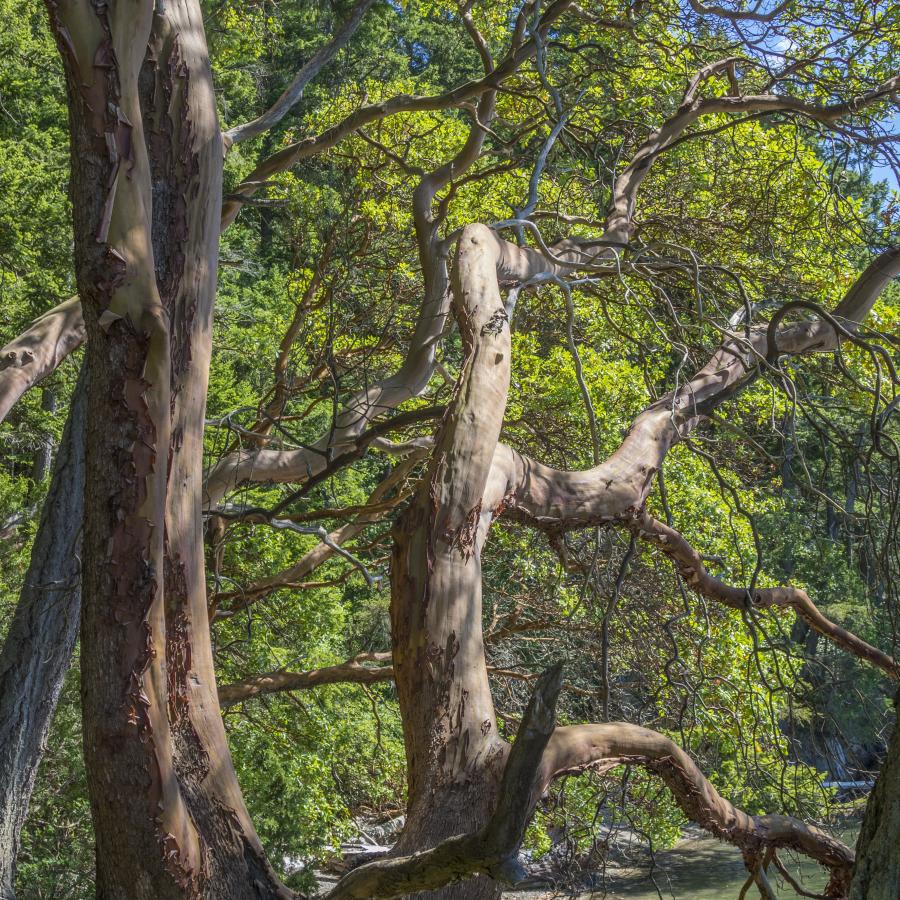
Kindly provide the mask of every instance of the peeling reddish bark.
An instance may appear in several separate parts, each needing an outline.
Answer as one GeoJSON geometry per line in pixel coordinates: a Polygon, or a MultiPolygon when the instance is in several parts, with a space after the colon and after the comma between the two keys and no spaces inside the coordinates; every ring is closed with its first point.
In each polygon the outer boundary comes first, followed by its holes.
{"type": "Polygon", "coordinates": [[[155,13],[152,4],[83,5],[49,0],[50,19],[66,66],[69,88],[77,278],[88,337],[86,363],[90,376],[83,572],[82,661],[85,751],[97,845],[98,896],[109,899],[291,897],[274,876],[249,820],[232,767],[217,701],[206,607],[201,511],[202,439],[209,362],[221,200],[222,150],[200,10],[194,0],[173,0],[155,13]]]}

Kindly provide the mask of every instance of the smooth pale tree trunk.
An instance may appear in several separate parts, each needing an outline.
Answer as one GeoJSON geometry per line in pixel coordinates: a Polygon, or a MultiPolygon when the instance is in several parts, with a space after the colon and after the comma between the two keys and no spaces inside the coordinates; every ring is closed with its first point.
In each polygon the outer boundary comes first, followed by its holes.
{"type": "Polygon", "coordinates": [[[97,848],[97,895],[105,900],[228,899],[289,897],[269,866],[247,814],[233,770],[217,700],[207,615],[201,524],[202,437],[211,343],[211,316],[216,282],[223,153],[200,8],[196,0],[170,0],[164,6],[118,0],[105,4],[48,1],[49,18],[65,64],[69,95],[76,272],[87,334],[88,391],[81,648],[85,756],[97,848]]]}
{"type": "MultiPolygon", "coordinates": [[[[886,759],[867,805],[865,817],[857,846],[857,857],[850,894],[851,900],[896,900],[900,895],[900,724],[895,724],[886,759]]],[[[900,712],[900,693],[894,705],[900,712]]]]}
{"type": "MultiPolygon", "coordinates": [[[[403,854],[428,848],[453,835],[473,832],[485,825],[495,806],[509,746],[498,735],[483,647],[480,548],[483,541],[482,499],[505,410],[510,368],[510,337],[507,317],[497,287],[496,260],[484,249],[495,244],[484,226],[468,226],[460,240],[454,280],[454,310],[463,339],[466,359],[456,396],[439,433],[427,479],[394,530],[391,607],[394,667],[405,737],[409,789],[407,821],[395,852],[403,854]]],[[[501,886],[489,878],[481,877],[420,896],[440,899],[493,900],[500,896],[501,886]]]]}
{"type": "Polygon", "coordinates": [[[80,550],[83,503],[86,388],[83,373],[76,388],[32,549],[28,570],[21,590],[18,604],[0,656],[0,899],[13,900],[15,867],[21,832],[56,703],[72,657],[77,634],[80,605],[80,550]]]}

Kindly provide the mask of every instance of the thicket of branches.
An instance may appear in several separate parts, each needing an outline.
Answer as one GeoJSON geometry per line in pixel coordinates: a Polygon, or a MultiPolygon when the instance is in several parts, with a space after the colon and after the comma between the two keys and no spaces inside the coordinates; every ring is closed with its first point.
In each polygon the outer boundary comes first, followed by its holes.
{"type": "MultiPolygon", "coordinates": [[[[238,869],[214,816],[231,809],[248,877],[267,898],[312,890],[311,872],[355,831],[408,815],[393,855],[347,873],[329,896],[491,897],[523,875],[515,861],[521,845],[540,857],[562,833],[555,864],[573,875],[620,852],[626,832],[667,847],[689,819],[741,848],[752,890],[771,897],[774,877],[791,878],[784,848],[808,854],[827,870],[826,896],[850,896],[854,852],[814,825],[834,821],[836,792],[824,782],[872,782],[887,753],[898,667],[898,558],[897,196],[881,180],[895,173],[900,20],[891,3],[407,3],[178,2],[148,18],[143,41],[116,43],[137,18],[121,7],[0,0],[9,31],[0,40],[0,279],[3,349],[0,355],[0,612],[7,635],[0,662],[3,889],[10,892],[17,851],[19,896],[87,897],[93,881],[90,794],[100,849],[111,845],[97,687],[107,671],[111,695],[147,697],[148,732],[171,735],[175,822],[160,841],[174,896],[211,896],[238,869]],[[169,462],[170,479],[151,461],[171,545],[146,552],[162,583],[138,621],[162,643],[129,668],[108,639],[101,514],[117,505],[115,455],[136,433],[169,462]],[[152,351],[135,371],[147,388],[152,438],[101,415],[127,365],[149,289],[171,325],[163,379],[152,351]],[[123,113],[101,128],[117,148],[93,188],[85,158],[94,95],[73,75],[84,61],[117,74],[123,113]],[[208,396],[202,327],[202,246],[219,247],[208,396]],[[127,296],[107,246],[133,266],[135,221],[147,226],[148,290],[127,296]],[[203,752],[240,781],[205,798],[211,778],[191,754],[190,720],[203,752]],[[125,165],[124,121],[144,124],[148,162],[125,165]],[[196,693],[208,632],[217,685],[196,693]],[[204,724],[218,694],[228,745],[204,724]],[[79,689],[86,696],[87,772],[81,754],[79,689]],[[87,54],[98,14],[110,34],[87,54]],[[135,214],[144,176],[153,215],[135,214]],[[136,116],[128,116],[127,71],[134,71],[136,116]],[[161,665],[161,697],[147,689],[161,665]],[[222,202],[214,186],[224,151],[222,202]],[[76,642],[84,583],[83,644],[76,642]]],[[[882,865],[870,820],[863,832],[873,872],[899,871],[900,859],[882,865]]],[[[863,867],[851,896],[889,897],[874,881],[863,867]]],[[[108,525],[124,556],[140,557],[139,538],[108,525]]],[[[133,809],[134,834],[153,835],[153,818],[133,809]]],[[[117,727],[127,745],[142,708],[117,727]]],[[[890,804],[890,781],[870,809],[890,804]]]]}

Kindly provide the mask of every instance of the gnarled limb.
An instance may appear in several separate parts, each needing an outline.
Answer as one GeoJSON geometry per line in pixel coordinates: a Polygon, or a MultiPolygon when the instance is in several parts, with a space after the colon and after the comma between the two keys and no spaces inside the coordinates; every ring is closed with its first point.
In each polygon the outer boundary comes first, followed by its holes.
{"type": "Polygon", "coordinates": [[[0,423],[4,420],[9,411],[25,392],[53,372],[65,358],[84,341],[85,331],[79,297],[72,297],[38,317],[28,329],[0,350],[0,423]]]}
{"type": "Polygon", "coordinates": [[[436,195],[453,180],[461,177],[479,159],[486,135],[484,125],[490,122],[494,113],[496,90],[490,82],[479,95],[476,118],[461,149],[441,166],[423,175],[413,194],[413,218],[424,284],[424,295],[417,320],[403,363],[395,373],[356,393],[346,402],[329,430],[309,448],[287,451],[252,450],[229,454],[212,468],[206,483],[206,502],[212,507],[229,491],[245,480],[283,482],[308,481],[323,472],[328,460],[327,451],[355,441],[376,417],[397,408],[402,403],[418,395],[426,388],[434,371],[437,345],[443,332],[450,309],[447,246],[438,233],[445,213],[435,214],[433,208],[436,195]]]}
{"type": "Polygon", "coordinates": [[[632,724],[616,722],[562,727],[556,729],[549,742],[541,766],[537,791],[533,798],[536,803],[541,793],[557,777],[598,766],[606,769],[619,764],[638,764],[660,776],[687,817],[717,837],[740,848],[751,872],[768,849],[789,848],[810,857],[830,871],[830,879],[825,896],[837,898],[846,897],[854,860],[853,850],[826,833],[789,816],[777,815],[750,816],[722,797],[684,750],[664,735],[632,724]]]}
{"type": "Polygon", "coordinates": [[[612,455],[598,466],[579,472],[560,471],[529,459],[502,444],[498,445],[485,498],[485,507],[510,514],[549,530],[563,530],[611,521],[643,506],[667,451],[687,435],[709,414],[744,388],[777,356],[833,351],[842,339],[832,321],[846,334],[852,334],[868,315],[886,286],[900,271],[900,247],[884,251],[869,264],[830,316],[775,328],[763,327],[753,329],[748,336],[732,333],[701,370],[679,388],[646,407],[635,419],[625,439],[612,455]]]}
{"type": "Polygon", "coordinates": [[[728,585],[708,573],[700,555],[678,531],[654,518],[644,509],[625,521],[625,527],[638,538],[650,542],[673,559],[680,574],[692,589],[706,598],[736,609],[754,608],[763,609],[772,607],[791,608],[814,630],[845,650],[879,668],[893,678],[900,678],[900,665],[893,658],[826,618],[803,590],[788,586],[769,588],[756,587],[752,590],[728,585]]]}

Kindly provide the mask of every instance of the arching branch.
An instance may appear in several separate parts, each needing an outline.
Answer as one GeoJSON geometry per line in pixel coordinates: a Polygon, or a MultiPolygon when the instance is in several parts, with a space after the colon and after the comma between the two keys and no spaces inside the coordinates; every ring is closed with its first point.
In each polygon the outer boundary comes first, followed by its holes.
{"type": "Polygon", "coordinates": [[[358,0],[345,21],[335,34],[331,41],[320,49],[307,61],[275,103],[265,112],[255,119],[227,130],[223,135],[226,148],[232,144],[258,136],[278,123],[301,98],[304,89],[350,40],[360,25],[365,14],[373,4],[375,0],[358,0]]]}
{"type": "Polygon", "coordinates": [[[498,445],[485,498],[485,507],[529,521],[545,529],[563,530],[612,521],[642,507],[668,450],[692,431],[705,417],[752,382],[773,357],[835,350],[841,339],[831,320],[849,335],[864,321],[889,281],[900,273],[900,248],[890,248],[874,259],[851,287],[830,318],[811,319],[772,330],[767,327],[755,328],[748,335],[732,334],[712,356],[707,364],[681,386],[645,408],[634,420],[626,438],[609,458],[594,468],[579,472],[560,471],[529,459],[502,444],[498,445]]]}
{"type": "Polygon", "coordinates": [[[538,780],[538,791],[543,792],[555,778],[594,767],[605,769],[621,764],[640,765],[660,776],[687,817],[717,837],[739,847],[749,868],[752,872],[767,849],[788,848],[810,857],[829,870],[831,877],[825,896],[844,897],[849,884],[854,860],[853,850],[826,833],[789,816],[777,815],[748,815],[721,796],[686,752],[670,739],[656,732],[629,723],[616,722],[562,727],[556,729],[545,751],[538,780]]]}

